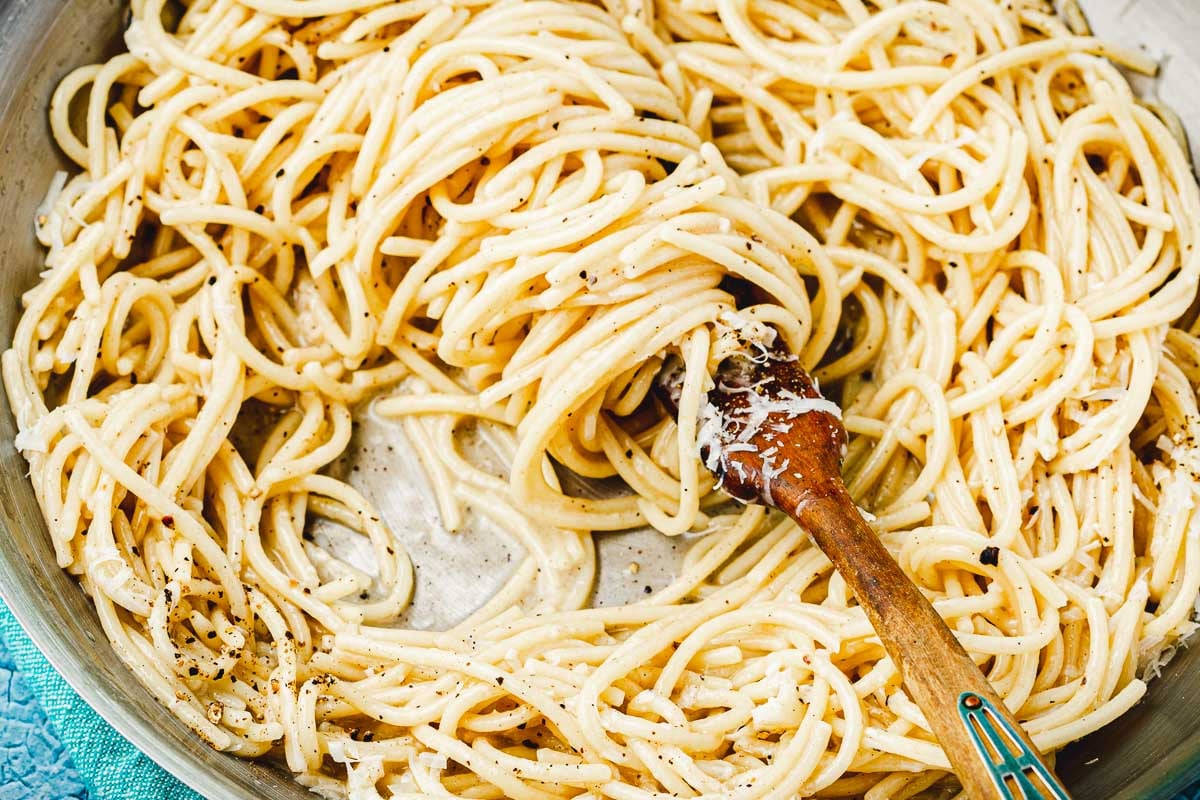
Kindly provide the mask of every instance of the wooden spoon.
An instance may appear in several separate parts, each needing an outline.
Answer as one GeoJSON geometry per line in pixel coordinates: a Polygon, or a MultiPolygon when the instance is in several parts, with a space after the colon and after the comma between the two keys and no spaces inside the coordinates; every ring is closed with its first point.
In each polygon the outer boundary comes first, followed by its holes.
{"type": "MultiPolygon", "coordinates": [[[[840,469],[847,439],[837,406],[825,399],[794,357],[777,350],[726,361],[702,409],[699,439],[704,459],[726,492],[742,500],[773,505],[794,519],[829,557],[861,605],[892,660],[898,666],[908,693],[920,708],[969,796],[978,800],[1053,798],[1065,800],[1070,797],[1005,704],[926,598],[899,567],[861,515],[843,483],[840,469]]],[[[658,396],[676,410],[683,371],[677,366],[659,376],[658,396]]]]}

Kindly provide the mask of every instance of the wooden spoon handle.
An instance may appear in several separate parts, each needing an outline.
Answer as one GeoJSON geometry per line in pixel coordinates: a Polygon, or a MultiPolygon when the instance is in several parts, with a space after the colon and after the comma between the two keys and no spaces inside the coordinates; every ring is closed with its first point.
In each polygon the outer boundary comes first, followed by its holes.
{"type": "Polygon", "coordinates": [[[783,485],[777,492],[777,505],[806,529],[831,560],[856,597],[902,675],[905,687],[925,716],[968,795],[976,800],[1014,800],[1018,798],[1068,800],[1069,795],[1025,732],[937,612],[904,573],[860,515],[840,481],[831,481],[826,491],[815,493],[783,485]]]}

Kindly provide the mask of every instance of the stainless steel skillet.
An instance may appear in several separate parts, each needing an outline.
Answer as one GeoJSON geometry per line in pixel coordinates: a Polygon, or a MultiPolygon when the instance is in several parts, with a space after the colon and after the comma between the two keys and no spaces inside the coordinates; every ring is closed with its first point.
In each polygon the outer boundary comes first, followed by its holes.
{"type": "MultiPolygon", "coordinates": [[[[139,686],[110,649],[88,600],[72,579],[58,569],[26,473],[26,464],[12,446],[15,427],[4,398],[0,409],[0,593],[53,664],[94,708],[149,756],[207,797],[236,800],[312,798],[282,770],[265,763],[248,762],[213,752],[139,686]]],[[[122,9],[117,0],[0,0],[0,221],[0,341],[8,342],[19,312],[18,296],[35,281],[41,258],[32,230],[33,214],[54,172],[66,166],[51,142],[44,114],[54,85],[70,68],[97,60],[118,47],[122,9]]],[[[1059,758],[1059,772],[1077,797],[1113,800],[1167,800],[1200,773],[1200,646],[1180,653],[1138,706],[1104,730],[1070,747],[1059,758]]],[[[359,466],[354,479],[373,498],[421,566],[418,592],[407,622],[424,628],[451,625],[480,603],[506,576],[512,546],[482,530],[454,536],[421,533],[434,527],[433,509],[412,459],[397,458],[386,447],[398,445],[394,435],[365,424],[343,467],[359,466]]],[[[1098,35],[1163,56],[1164,68],[1158,82],[1140,82],[1139,89],[1174,108],[1193,137],[1193,155],[1200,152],[1200,0],[1083,0],[1082,5],[1098,35]]],[[[598,536],[600,570],[595,599],[604,603],[621,603],[667,582],[686,543],[647,532],[598,536]],[[636,575],[625,569],[632,560],[640,564],[636,575]]]]}

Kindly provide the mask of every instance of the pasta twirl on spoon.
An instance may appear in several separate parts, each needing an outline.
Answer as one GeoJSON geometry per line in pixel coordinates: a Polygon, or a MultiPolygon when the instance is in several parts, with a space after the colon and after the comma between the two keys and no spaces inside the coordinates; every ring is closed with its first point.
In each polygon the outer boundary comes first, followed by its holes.
{"type": "MultiPolygon", "coordinates": [[[[1068,800],[1069,795],[1049,764],[932,605],[887,551],[847,491],[840,471],[846,451],[846,434],[838,407],[824,398],[812,377],[798,365],[796,358],[777,345],[733,356],[721,365],[705,403],[701,454],[725,491],[747,502],[760,502],[780,510],[802,527],[826,554],[862,609],[904,682],[903,686],[934,733],[966,797],[975,800],[1012,800],[1014,782],[1025,800],[1068,800]]],[[[659,397],[674,410],[679,394],[678,369],[668,368],[658,379],[659,397]]]]}

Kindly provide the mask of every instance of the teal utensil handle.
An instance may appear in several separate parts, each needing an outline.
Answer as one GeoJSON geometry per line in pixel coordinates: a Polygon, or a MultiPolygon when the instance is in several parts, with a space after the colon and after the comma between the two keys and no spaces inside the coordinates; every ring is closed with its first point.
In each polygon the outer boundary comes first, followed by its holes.
{"type": "Polygon", "coordinates": [[[1010,725],[1003,715],[999,713],[988,699],[967,690],[960,695],[958,705],[959,716],[969,733],[981,762],[987,766],[1000,797],[1010,800],[1070,800],[1066,790],[1010,725]]]}

